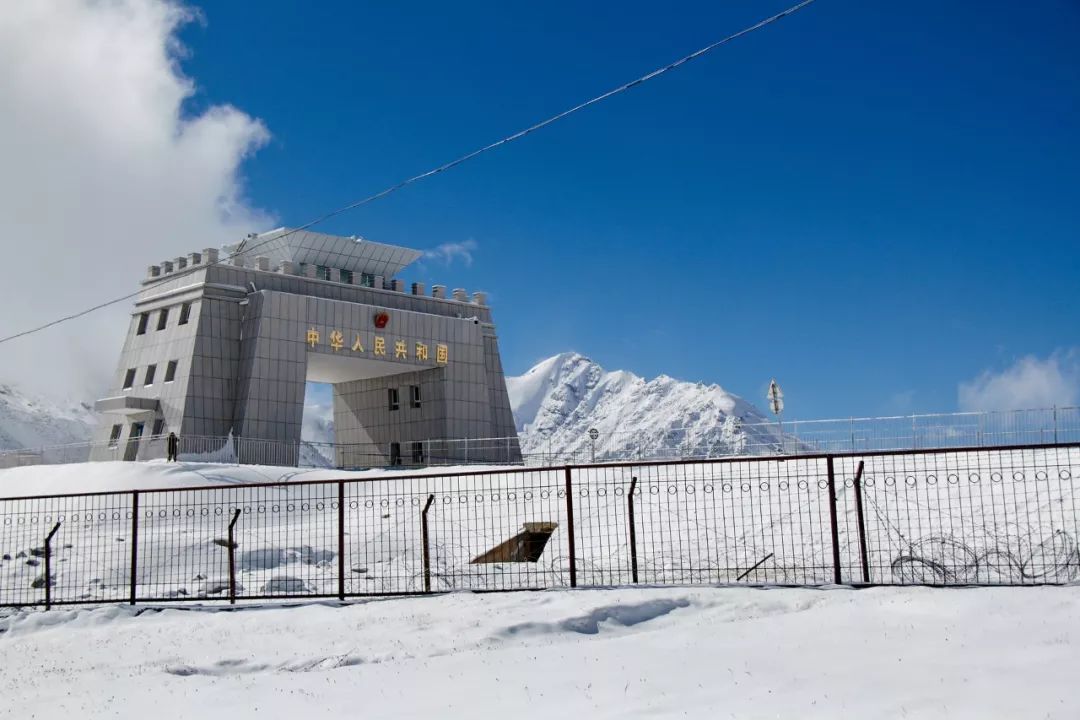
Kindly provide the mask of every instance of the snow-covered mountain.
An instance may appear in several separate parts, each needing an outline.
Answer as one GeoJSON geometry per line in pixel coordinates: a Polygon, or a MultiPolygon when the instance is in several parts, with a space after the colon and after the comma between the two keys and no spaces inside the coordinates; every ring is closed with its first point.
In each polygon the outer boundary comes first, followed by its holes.
{"type": "Polygon", "coordinates": [[[89,441],[98,417],[87,402],[59,401],[31,393],[10,385],[0,384],[0,450],[59,445],[89,441]]]}
{"type": "Polygon", "coordinates": [[[733,454],[772,446],[779,437],[766,416],[753,405],[715,385],[681,381],[662,375],[649,381],[625,371],[608,371],[578,353],[562,353],[539,363],[521,376],[507,378],[507,386],[524,453],[589,453],[592,445],[587,432],[593,427],[600,433],[595,446],[597,459],[647,457],[684,454],[701,455],[733,454]]]}
{"type": "Polygon", "coordinates": [[[307,442],[332,445],[335,438],[333,408],[332,403],[306,402],[304,408],[302,427],[302,440],[307,442]]]}

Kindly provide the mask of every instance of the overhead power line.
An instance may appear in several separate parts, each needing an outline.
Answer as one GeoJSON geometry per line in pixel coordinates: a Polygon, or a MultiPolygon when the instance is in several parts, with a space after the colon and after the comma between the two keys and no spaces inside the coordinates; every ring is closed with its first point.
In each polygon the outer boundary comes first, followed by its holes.
{"type": "MultiPolygon", "coordinates": [[[[401,181],[376,193],[350,203],[322,215],[285,233],[266,240],[250,244],[245,239],[232,254],[215,262],[192,267],[170,274],[171,278],[181,277],[249,253],[271,241],[277,241],[290,235],[310,228],[332,218],[355,209],[396,192],[410,185],[458,166],[480,155],[517,140],[593,105],[654,79],[706,54],[736,39],[763,28],[812,4],[816,0],[805,0],[702,48],[671,63],[512,134],[459,157],[435,168],[401,181]]],[[[90,314],[96,311],[138,296],[141,291],[135,291],[0,339],[0,345],[8,342],[90,314]]]]}

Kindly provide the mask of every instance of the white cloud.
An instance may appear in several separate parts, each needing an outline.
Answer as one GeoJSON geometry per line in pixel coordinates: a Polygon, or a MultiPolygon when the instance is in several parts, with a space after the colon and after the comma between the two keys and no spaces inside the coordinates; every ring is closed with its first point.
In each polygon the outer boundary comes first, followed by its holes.
{"type": "MultiPolygon", "coordinates": [[[[6,302],[0,317],[0,335],[4,336],[135,289],[149,264],[238,238],[272,221],[246,203],[238,170],[243,160],[269,139],[263,124],[229,105],[213,106],[197,116],[184,116],[183,104],[196,88],[176,64],[183,51],[176,38],[177,28],[196,17],[192,11],[165,0],[35,0],[6,4],[0,16],[0,224],[0,277],[6,302]]],[[[0,376],[47,391],[91,397],[103,391],[119,355],[132,305],[126,302],[95,314],[0,346],[0,376]]]]}
{"type": "Polygon", "coordinates": [[[466,266],[471,266],[473,259],[472,253],[478,248],[477,244],[472,238],[464,241],[456,243],[444,243],[433,249],[424,252],[424,257],[430,259],[438,260],[448,265],[452,264],[457,259],[461,259],[466,266]]]}
{"type": "Polygon", "coordinates": [[[960,384],[958,390],[959,406],[964,411],[1027,409],[1080,404],[1080,353],[1076,349],[1066,352],[1057,352],[1044,359],[1026,355],[1011,366],[999,372],[985,371],[975,379],[960,384]]]}

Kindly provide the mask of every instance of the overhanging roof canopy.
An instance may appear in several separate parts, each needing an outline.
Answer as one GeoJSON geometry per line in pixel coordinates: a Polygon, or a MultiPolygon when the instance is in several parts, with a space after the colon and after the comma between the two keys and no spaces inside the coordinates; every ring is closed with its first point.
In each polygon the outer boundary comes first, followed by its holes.
{"type": "Polygon", "coordinates": [[[269,258],[273,267],[285,261],[330,267],[391,278],[423,254],[416,250],[369,241],[359,238],[337,236],[302,230],[293,232],[287,228],[281,228],[252,236],[235,246],[225,248],[232,253],[243,252],[248,259],[260,256],[269,258]]]}
{"type": "Polygon", "coordinates": [[[159,406],[159,399],[145,398],[132,395],[124,395],[115,397],[96,400],[94,407],[95,411],[103,414],[134,415],[156,412],[159,406]]]}

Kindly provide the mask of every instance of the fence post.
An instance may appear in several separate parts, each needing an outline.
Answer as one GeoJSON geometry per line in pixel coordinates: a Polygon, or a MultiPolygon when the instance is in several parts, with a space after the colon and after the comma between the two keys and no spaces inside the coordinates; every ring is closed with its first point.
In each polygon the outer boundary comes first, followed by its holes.
{"type": "Polygon", "coordinates": [[[827,484],[830,515],[834,579],[835,584],[842,584],[840,561],[840,554],[838,532],[837,505],[835,486],[834,465],[834,458],[830,454],[827,458],[827,470],[828,480],[827,484]]]}
{"type": "Polygon", "coordinates": [[[424,586],[424,593],[431,593],[430,564],[430,555],[428,521],[428,512],[434,500],[434,495],[430,493],[421,514],[422,551],[424,586]]]}
{"type": "Polygon", "coordinates": [[[129,605],[134,605],[136,600],[137,565],[138,555],[137,549],[138,547],[138,526],[139,504],[139,491],[132,491],[132,515],[131,538],[130,579],[129,605]]]}
{"type": "Polygon", "coordinates": [[[864,461],[860,460],[858,465],[854,483],[856,502],[857,520],[860,555],[862,570],[863,582],[869,584],[870,578],[867,543],[863,503],[862,482],[862,478],[864,467],[864,461]]]}
{"type": "Polygon", "coordinates": [[[574,524],[572,475],[571,466],[565,466],[565,486],[566,502],[569,558],[570,587],[574,588],[577,584],[577,573],[575,551],[575,529],[574,524]]]}
{"type": "Polygon", "coordinates": [[[344,600],[345,596],[345,557],[344,526],[345,504],[344,481],[339,479],[338,484],[338,588],[339,600],[344,600]]]}
{"type": "Polygon", "coordinates": [[[58,521],[54,526],[47,536],[44,543],[44,577],[45,599],[45,606],[46,610],[51,609],[51,587],[52,583],[51,572],[51,542],[53,537],[60,527],[61,523],[58,521]]]}
{"type": "Polygon", "coordinates": [[[234,537],[234,526],[241,512],[238,507],[234,512],[233,516],[228,526],[228,534],[227,538],[228,544],[229,584],[229,598],[230,604],[235,604],[235,576],[234,553],[235,546],[234,537]]]}
{"type": "Polygon", "coordinates": [[[636,537],[635,519],[634,510],[634,494],[638,480],[637,477],[632,477],[627,500],[628,507],[629,536],[631,560],[632,582],[638,584],[638,567],[636,537]]]}

